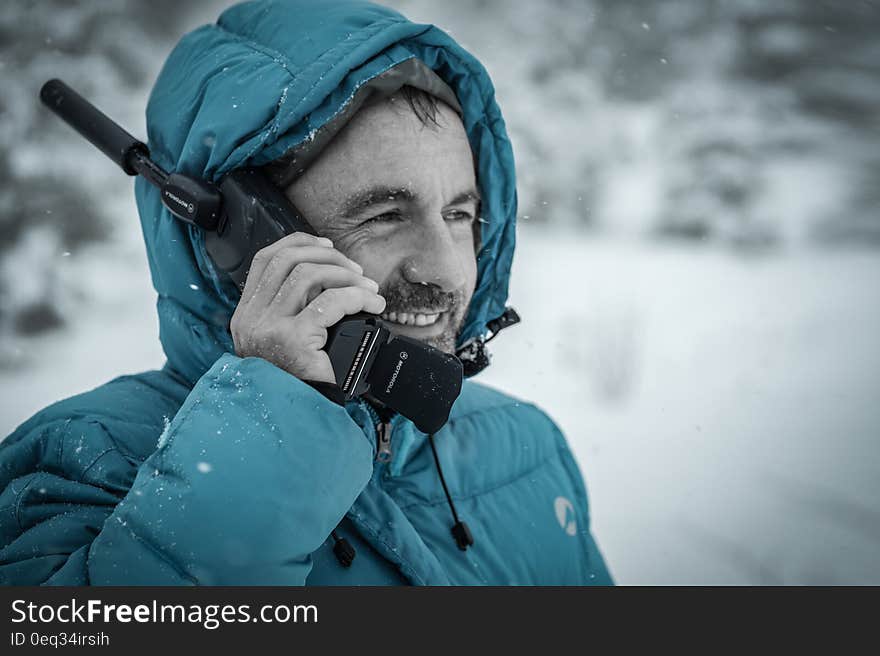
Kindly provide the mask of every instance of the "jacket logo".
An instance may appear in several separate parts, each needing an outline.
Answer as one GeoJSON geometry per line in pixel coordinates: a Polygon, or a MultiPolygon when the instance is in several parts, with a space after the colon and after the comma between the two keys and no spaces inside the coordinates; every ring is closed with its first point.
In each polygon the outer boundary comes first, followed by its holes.
{"type": "Polygon", "coordinates": [[[571,501],[564,497],[560,496],[555,499],[554,506],[556,517],[560,525],[568,536],[574,536],[577,531],[574,509],[571,501]]]}

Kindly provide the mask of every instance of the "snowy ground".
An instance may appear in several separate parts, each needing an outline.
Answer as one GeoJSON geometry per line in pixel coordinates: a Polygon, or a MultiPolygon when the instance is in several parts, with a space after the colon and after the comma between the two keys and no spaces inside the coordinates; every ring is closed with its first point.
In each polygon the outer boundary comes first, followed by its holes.
{"type": "MultiPolygon", "coordinates": [[[[880,297],[872,290],[880,278],[880,253],[800,250],[750,258],[719,250],[545,232],[527,223],[521,226],[510,301],[525,319],[493,342],[494,362],[480,380],[540,404],[565,431],[586,477],[591,498],[594,533],[618,582],[629,584],[699,584],[880,583],[880,408],[880,297]]],[[[64,332],[18,344],[17,365],[0,371],[0,432],[6,434],[34,411],[58,398],[88,389],[118,374],[162,366],[152,290],[135,223],[121,227],[118,242],[66,257],[66,274],[85,277],[89,295],[76,300],[77,317],[64,332]]]]}
{"type": "Polygon", "coordinates": [[[880,255],[875,252],[784,252],[756,259],[719,251],[640,243],[614,243],[522,230],[510,299],[521,309],[526,322],[497,339],[496,357],[484,380],[537,402],[551,413],[566,432],[584,472],[591,497],[594,532],[617,579],[626,584],[880,584],[880,410],[876,391],[880,388],[880,255]]]}

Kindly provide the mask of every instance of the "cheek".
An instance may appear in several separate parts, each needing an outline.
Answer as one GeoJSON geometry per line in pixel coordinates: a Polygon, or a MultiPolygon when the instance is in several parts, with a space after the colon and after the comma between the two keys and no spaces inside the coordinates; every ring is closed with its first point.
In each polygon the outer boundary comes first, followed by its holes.
{"type": "Polygon", "coordinates": [[[472,295],[475,288],[477,275],[477,262],[474,247],[473,237],[469,234],[456,242],[456,248],[461,266],[465,274],[466,284],[466,289],[468,296],[472,295]]]}
{"type": "Polygon", "coordinates": [[[338,238],[334,243],[337,249],[363,267],[365,276],[382,285],[391,275],[400,264],[400,249],[395,247],[393,241],[386,239],[379,239],[367,229],[338,238]]]}

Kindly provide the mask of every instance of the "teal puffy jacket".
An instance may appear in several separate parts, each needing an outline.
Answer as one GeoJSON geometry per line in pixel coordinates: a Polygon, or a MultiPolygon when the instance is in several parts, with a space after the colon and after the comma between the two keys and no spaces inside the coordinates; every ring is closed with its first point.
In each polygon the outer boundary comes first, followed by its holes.
{"type": "MultiPolygon", "coordinates": [[[[51,405],[24,423],[0,445],[0,581],[11,584],[111,585],[608,584],[612,581],[590,532],[587,498],[580,472],[561,432],[541,410],[467,379],[447,424],[435,436],[438,455],[455,508],[473,533],[474,545],[461,552],[449,531],[453,522],[427,437],[399,414],[391,419],[392,462],[377,463],[377,415],[363,400],[338,406],[307,384],[261,359],[236,357],[228,327],[238,297],[234,286],[215,272],[199,232],[172,218],[151,186],[138,179],[136,193],[158,305],[160,337],[168,360],[162,370],[118,378],[92,391],[51,405]],[[334,555],[333,529],[357,549],[353,564],[344,568],[334,555]]],[[[272,162],[326,123],[362,83],[414,56],[432,68],[456,92],[477,165],[484,219],[477,285],[458,344],[486,336],[488,323],[503,313],[513,252],[516,195],[512,152],[489,77],[481,64],[435,26],[414,24],[392,10],[364,2],[291,0],[247,3],[229,8],[216,23],[186,35],[168,58],[146,109],[150,150],[163,168],[216,180],[229,170],[272,162]]]]}

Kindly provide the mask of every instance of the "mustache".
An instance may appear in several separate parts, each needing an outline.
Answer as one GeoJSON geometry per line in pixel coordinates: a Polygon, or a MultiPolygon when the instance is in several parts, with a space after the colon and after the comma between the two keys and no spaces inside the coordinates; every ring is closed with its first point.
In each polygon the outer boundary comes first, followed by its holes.
{"type": "Polygon", "coordinates": [[[385,312],[397,312],[406,311],[411,308],[441,312],[448,311],[453,313],[459,309],[463,302],[464,295],[461,291],[447,292],[434,285],[428,284],[415,284],[399,282],[380,289],[380,293],[386,300],[386,307],[385,312]]]}

